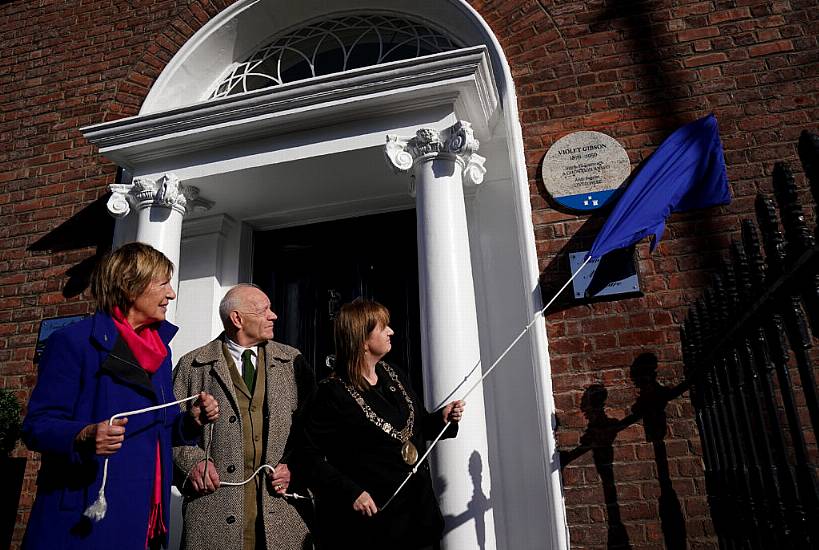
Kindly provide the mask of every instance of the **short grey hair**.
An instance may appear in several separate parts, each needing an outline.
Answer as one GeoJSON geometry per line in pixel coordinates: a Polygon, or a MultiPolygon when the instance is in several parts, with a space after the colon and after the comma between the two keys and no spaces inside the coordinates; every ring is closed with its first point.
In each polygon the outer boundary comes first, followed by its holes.
{"type": "Polygon", "coordinates": [[[219,315],[223,325],[226,330],[231,329],[233,326],[230,316],[231,312],[239,309],[242,304],[238,290],[245,288],[255,288],[261,290],[257,285],[250,283],[241,283],[230,288],[220,302],[219,309],[219,315]]]}

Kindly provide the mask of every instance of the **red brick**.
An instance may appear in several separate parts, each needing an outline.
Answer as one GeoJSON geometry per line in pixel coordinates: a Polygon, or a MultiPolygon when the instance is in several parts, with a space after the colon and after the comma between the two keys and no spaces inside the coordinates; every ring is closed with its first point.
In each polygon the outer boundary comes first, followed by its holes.
{"type": "Polygon", "coordinates": [[[713,37],[721,35],[719,29],[714,27],[706,27],[702,28],[697,28],[684,30],[677,33],[678,41],[683,42],[713,37]]]}
{"type": "Polygon", "coordinates": [[[760,44],[749,47],[749,55],[752,57],[758,57],[771,54],[785,52],[789,52],[794,50],[794,46],[792,40],[781,40],[779,41],[760,44]]]}
{"type": "Polygon", "coordinates": [[[708,22],[713,25],[722,23],[751,17],[750,9],[746,7],[736,8],[718,11],[715,12],[708,15],[708,22]]]}
{"type": "Polygon", "coordinates": [[[726,62],[728,58],[726,54],[721,52],[712,53],[688,57],[683,62],[685,66],[690,68],[726,62]]]}

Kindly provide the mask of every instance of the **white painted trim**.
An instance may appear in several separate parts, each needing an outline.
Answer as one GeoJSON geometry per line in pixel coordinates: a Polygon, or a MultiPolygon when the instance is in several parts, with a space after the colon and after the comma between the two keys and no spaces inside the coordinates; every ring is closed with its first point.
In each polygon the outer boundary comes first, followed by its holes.
{"type": "Polygon", "coordinates": [[[162,112],[132,117],[82,128],[81,132],[89,142],[99,147],[101,154],[129,170],[147,162],[176,157],[188,152],[302,130],[319,128],[353,119],[366,118],[443,105],[452,106],[456,116],[471,121],[479,138],[489,137],[498,115],[499,99],[486,47],[476,46],[408,60],[404,60],[311,79],[162,112]]]}
{"type": "MultiPolygon", "coordinates": [[[[521,260],[528,276],[524,284],[525,288],[531,289],[531,297],[525,300],[529,307],[527,315],[530,319],[543,307],[539,283],[540,271],[534,237],[534,231],[522,131],[517,104],[516,90],[510,67],[503,53],[503,49],[489,26],[477,11],[464,0],[450,0],[483,28],[486,38],[498,55],[492,57],[500,78],[501,102],[506,128],[513,179],[518,196],[516,215],[519,235],[525,246],[521,247],[521,260]]],[[[549,475],[549,485],[552,509],[545,519],[552,520],[551,534],[553,538],[547,548],[565,550],[570,548],[568,524],[566,519],[559,460],[554,433],[556,426],[554,414],[555,410],[545,320],[534,324],[532,332],[532,363],[536,370],[535,378],[539,383],[537,391],[540,402],[542,433],[547,434],[544,451],[545,468],[549,475]]]]}
{"type": "Polygon", "coordinates": [[[197,51],[200,46],[210,40],[212,35],[225,32],[225,28],[230,26],[230,21],[244,11],[251,9],[262,0],[253,0],[245,2],[236,2],[219,13],[209,20],[205,28],[193,35],[186,43],[180,55],[175,55],[161,73],[152,86],[143,104],[141,113],[156,111],[160,109],[160,102],[170,83],[178,77],[178,73],[185,70],[185,65],[191,55],[197,51]]]}

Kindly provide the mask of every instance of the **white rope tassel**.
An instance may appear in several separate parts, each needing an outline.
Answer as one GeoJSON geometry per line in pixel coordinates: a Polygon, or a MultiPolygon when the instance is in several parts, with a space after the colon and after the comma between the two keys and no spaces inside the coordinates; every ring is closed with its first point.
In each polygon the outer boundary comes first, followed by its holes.
{"type": "MultiPolygon", "coordinates": [[[[571,276],[544,307],[537,312],[532,319],[517,336],[497,358],[481,377],[481,378],[474,383],[461,399],[465,400],[483,381],[531,328],[539,318],[543,316],[545,312],[587,264],[591,259],[589,256],[583,263],[571,276]]],[[[451,423],[448,420],[443,428],[411,470],[403,481],[380,510],[384,511],[414,474],[416,474],[419,467],[427,458],[431,451],[440,440],[451,423]]]]}
{"type": "MultiPolygon", "coordinates": [[[[96,501],[87,507],[83,514],[96,523],[105,517],[107,510],[107,501],[105,497],[105,488],[107,480],[108,463],[110,457],[106,457],[104,462],[102,483],[96,501]]],[[[169,407],[199,398],[199,394],[176,401],[137,410],[118,413],[112,416],[108,422],[110,427],[115,419],[144,413],[169,407]]]]}

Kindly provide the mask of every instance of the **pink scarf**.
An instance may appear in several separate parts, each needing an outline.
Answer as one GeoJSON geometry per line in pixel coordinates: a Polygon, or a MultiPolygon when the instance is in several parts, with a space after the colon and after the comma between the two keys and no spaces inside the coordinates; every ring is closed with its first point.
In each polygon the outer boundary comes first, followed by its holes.
{"type": "Polygon", "coordinates": [[[114,323],[120,335],[125,341],[141,367],[150,374],[155,373],[162,364],[167,355],[167,350],[154,325],[145,326],[138,334],[131,326],[117,306],[115,307],[113,317],[114,323]]]}
{"type": "MultiPolygon", "coordinates": [[[[146,372],[153,374],[159,369],[167,356],[167,350],[154,325],[145,326],[138,334],[126,320],[119,308],[115,307],[113,318],[114,323],[120,335],[126,343],[139,364],[146,372]]],[[[156,444],[154,482],[152,491],[151,504],[145,547],[148,548],[151,540],[163,536],[167,533],[167,528],[164,524],[162,505],[162,479],[160,445],[158,440],[156,444]]]]}

